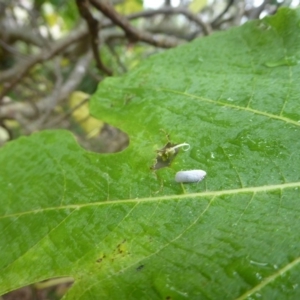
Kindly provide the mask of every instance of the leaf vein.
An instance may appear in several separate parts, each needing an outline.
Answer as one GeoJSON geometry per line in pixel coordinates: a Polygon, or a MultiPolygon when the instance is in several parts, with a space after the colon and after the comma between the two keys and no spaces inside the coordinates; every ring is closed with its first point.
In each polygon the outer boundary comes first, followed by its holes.
{"type": "Polygon", "coordinates": [[[79,209],[85,207],[89,207],[94,206],[118,204],[131,203],[153,202],[160,201],[165,201],[177,199],[199,198],[210,197],[214,197],[226,195],[234,195],[240,193],[252,193],[265,192],[284,189],[289,188],[300,188],[300,182],[289,182],[291,183],[286,183],[264,186],[241,188],[228,190],[216,191],[207,191],[198,193],[194,193],[177,195],[173,195],[150,197],[135,199],[114,200],[80,204],[71,204],[63,206],[58,206],[45,208],[41,208],[33,210],[6,215],[1,216],[0,219],[8,218],[18,216],[26,215],[31,213],[35,213],[49,211],[64,209],[79,209]]]}
{"type": "Polygon", "coordinates": [[[300,123],[296,121],[290,119],[281,115],[275,115],[267,112],[259,111],[255,109],[248,107],[244,107],[236,105],[223,102],[218,100],[214,100],[207,98],[199,96],[181,92],[179,91],[162,88],[158,89],[155,89],[165,92],[167,92],[180,95],[185,96],[199,100],[204,102],[211,103],[235,109],[249,112],[255,114],[264,116],[269,118],[278,120],[298,126],[300,126],[300,123]]]}
{"type": "Polygon", "coordinates": [[[266,286],[276,280],[276,279],[284,274],[296,266],[300,263],[300,257],[298,257],[290,263],[288,264],[284,267],[278,270],[277,272],[261,281],[258,285],[257,285],[240,296],[241,297],[236,298],[236,300],[242,300],[246,299],[255,293],[261,290],[266,286]]]}

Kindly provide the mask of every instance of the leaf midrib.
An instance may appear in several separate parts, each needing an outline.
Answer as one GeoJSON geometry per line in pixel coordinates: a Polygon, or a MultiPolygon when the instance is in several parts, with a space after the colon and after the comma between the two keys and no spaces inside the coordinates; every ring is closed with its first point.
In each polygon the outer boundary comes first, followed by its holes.
{"type": "Polygon", "coordinates": [[[165,201],[177,199],[183,199],[199,197],[215,197],[227,195],[233,195],[241,193],[255,193],[286,189],[289,188],[296,188],[300,187],[300,182],[292,182],[280,184],[252,187],[234,189],[218,191],[211,191],[205,192],[176,195],[159,196],[153,197],[148,197],[137,199],[112,200],[106,201],[88,203],[80,204],[70,204],[68,205],[43,208],[27,211],[1,216],[0,219],[2,219],[14,217],[18,217],[23,215],[34,214],[41,212],[56,210],[67,209],[79,209],[84,207],[88,207],[104,205],[111,205],[129,203],[151,202],[160,201],[165,201]]]}

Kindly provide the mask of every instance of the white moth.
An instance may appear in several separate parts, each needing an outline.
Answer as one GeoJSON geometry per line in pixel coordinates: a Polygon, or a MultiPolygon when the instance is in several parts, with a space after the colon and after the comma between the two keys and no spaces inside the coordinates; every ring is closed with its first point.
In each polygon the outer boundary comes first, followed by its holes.
{"type": "Polygon", "coordinates": [[[202,180],[203,180],[206,175],[206,172],[203,170],[189,170],[185,171],[181,171],[177,172],[175,176],[175,180],[176,182],[185,183],[191,183],[198,182],[202,180]]]}

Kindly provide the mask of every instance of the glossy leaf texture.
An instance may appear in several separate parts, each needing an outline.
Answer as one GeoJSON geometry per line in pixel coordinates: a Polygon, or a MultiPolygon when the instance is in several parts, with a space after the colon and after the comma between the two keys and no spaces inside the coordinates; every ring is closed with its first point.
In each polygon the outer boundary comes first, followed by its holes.
{"type": "Polygon", "coordinates": [[[90,104],[91,113],[99,119],[118,127],[129,135],[130,145],[126,150],[115,154],[97,154],[81,149],[69,133],[61,131],[45,131],[10,143],[0,150],[0,189],[1,193],[0,222],[0,292],[4,293],[21,286],[53,277],[70,276],[76,281],[64,299],[299,299],[300,253],[299,219],[300,150],[300,10],[281,9],[275,16],[248,23],[241,27],[207,37],[151,57],[124,77],[108,79],[101,83],[90,104]],[[169,166],[155,171],[151,170],[158,150],[168,144],[190,143],[190,150],[180,150],[169,166]],[[178,184],[174,179],[176,171],[201,169],[208,173],[202,182],[191,184],[178,184]]]}

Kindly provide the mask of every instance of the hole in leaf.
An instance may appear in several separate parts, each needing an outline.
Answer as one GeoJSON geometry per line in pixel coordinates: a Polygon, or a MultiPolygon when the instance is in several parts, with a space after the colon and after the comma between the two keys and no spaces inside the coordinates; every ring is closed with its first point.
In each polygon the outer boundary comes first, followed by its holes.
{"type": "Polygon", "coordinates": [[[53,278],[27,286],[12,291],[6,294],[2,295],[1,299],[6,300],[27,300],[36,299],[40,300],[47,299],[61,299],[72,285],[74,281],[74,279],[70,277],[61,277],[57,278],[53,278]]]}
{"type": "Polygon", "coordinates": [[[171,163],[179,152],[179,148],[174,149],[174,151],[172,150],[174,146],[176,146],[177,145],[170,142],[169,142],[162,148],[155,151],[157,151],[157,155],[155,164],[150,168],[157,171],[158,169],[170,166],[171,163]]]}
{"type": "MultiPolygon", "coordinates": [[[[74,91],[69,98],[67,111],[64,116],[65,117],[59,121],[64,121],[68,127],[74,134],[77,138],[79,144],[84,148],[90,151],[102,153],[112,153],[124,150],[128,145],[129,136],[117,128],[111,126],[98,119],[91,116],[89,106],[90,95],[80,91],[74,91]]],[[[59,122],[60,127],[63,125],[59,122]]]]}
{"type": "Polygon", "coordinates": [[[76,136],[79,144],[84,148],[90,151],[101,153],[114,153],[119,152],[123,150],[127,147],[129,143],[129,139],[128,135],[119,129],[115,127],[111,126],[105,123],[102,128],[97,131],[91,136],[85,133],[80,134],[76,133],[76,136]]]}
{"type": "Polygon", "coordinates": [[[187,151],[190,147],[190,145],[186,143],[176,144],[174,144],[170,142],[168,142],[164,147],[158,150],[155,151],[157,151],[157,155],[155,163],[151,168],[153,170],[158,170],[158,169],[170,166],[172,162],[175,158],[179,151],[181,147],[188,147],[184,150],[187,151]]]}

